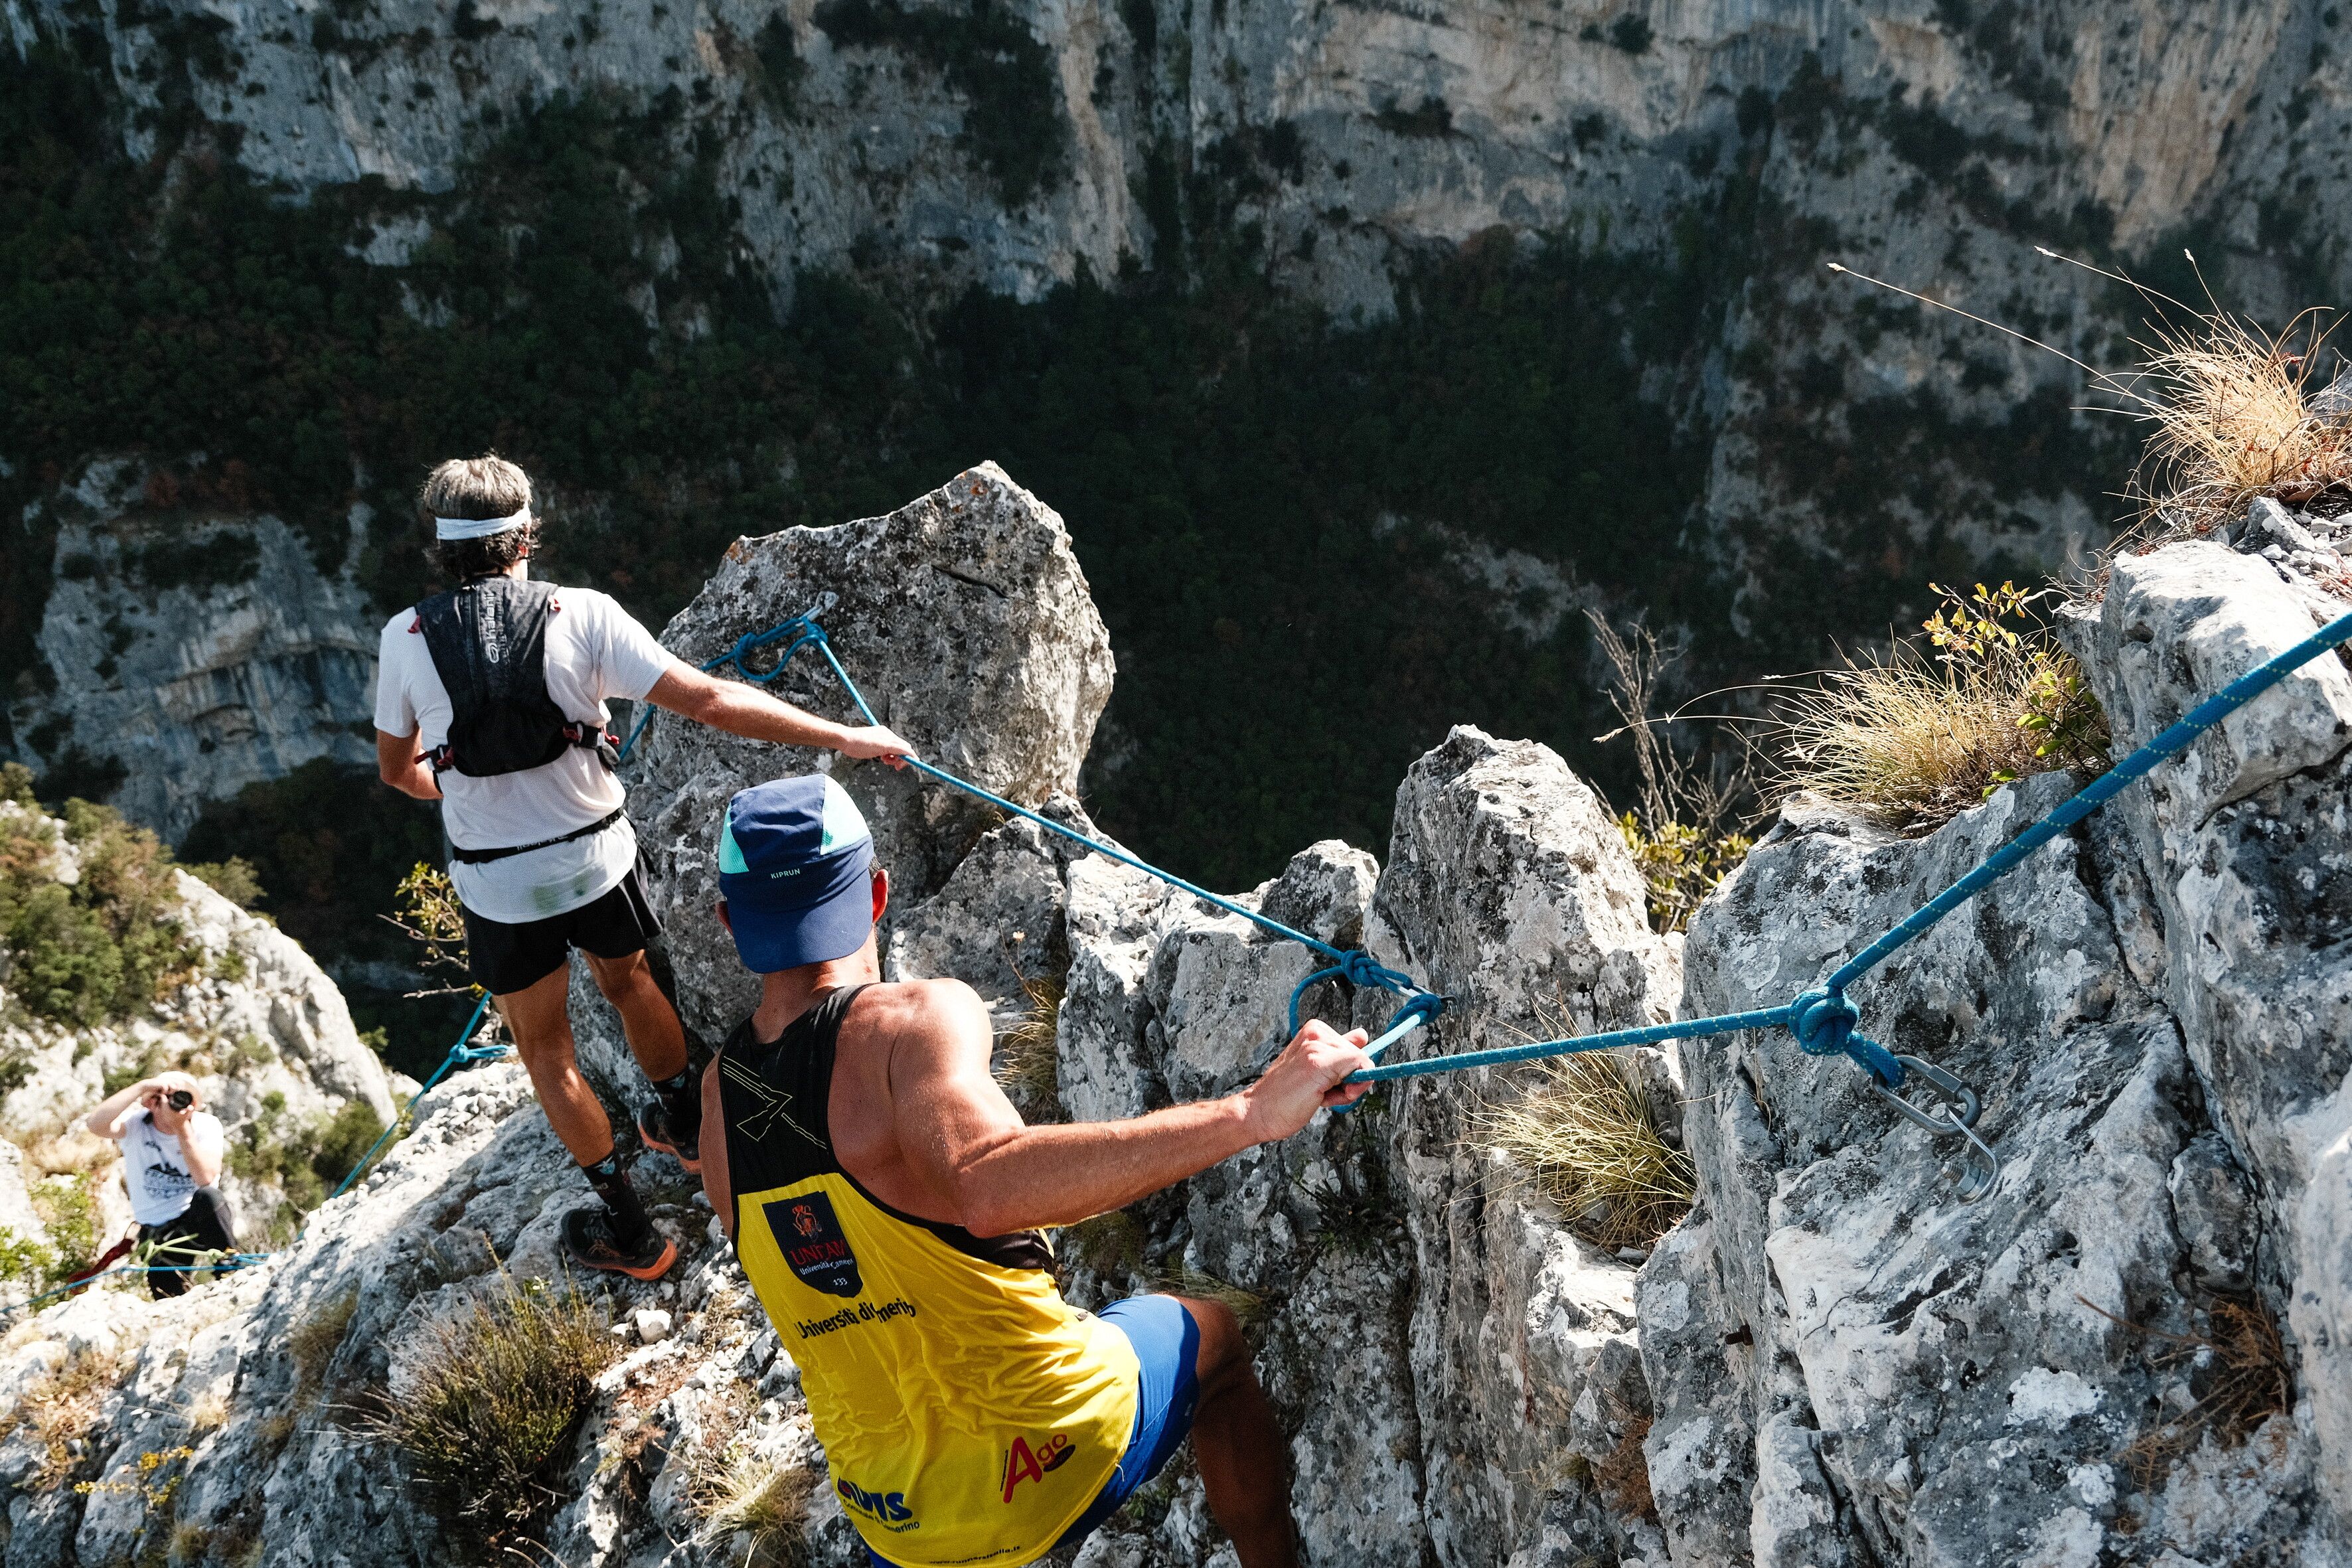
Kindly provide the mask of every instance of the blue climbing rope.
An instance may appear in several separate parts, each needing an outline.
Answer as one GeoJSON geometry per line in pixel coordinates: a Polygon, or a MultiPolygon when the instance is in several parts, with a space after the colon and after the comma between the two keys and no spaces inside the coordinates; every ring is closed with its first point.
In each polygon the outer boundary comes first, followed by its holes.
{"type": "MultiPolygon", "coordinates": [[[[455,1068],[509,1056],[512,1047],[501,1043],[476,1047],[470,1043],[486,1015],[492,997],[485,992],[448,1054],[325,1201],[331,1202],[344,1194],[374,1159],[415,1105],[455,1068]]],[[[223,1254],[217,1262],[182,1266],[122,1265],[102,1269],[0,1310],[1,1314],[25,1311],[46,1301],[80,1290],[110,1276],[127,1274],[184,1273],[242,1268],[268,1259],[272,1253],[238,1252],[223,1254]]]]}
{"type": "MultiPolygon", "coordinates": [[[[1408,999],[1388,1026],[1392,1030],[1410,1016],[1424,1022],[1443,1012],[1444,998],[1420,986],[1408,976],[1381,965],[1361,950],[1343,950],[1247,907],[1202,889],[1114,845],[1091,837],[999,795],[911,754],[904,759],[909,767],[1080,844],[1089,849],[1150,875],[1219,910],[1244,918],[1281,937],[1301,944],[1332,961],[1331,966],[1308,974],[1295,985],[1288,1008],[1294,1036],[1298,1026],[1301,997],[1309,987],[1321,981],[1342,977],[1358,987],[1378,987],[1408,999]]],[[[838,659],[822,628],[813,625],[804,641],[815,645],[842,686],[869,726],[879,722],[855,683],[838,659]]]]}
{"type": "Polygon", "coordinates": [[[1979,1109],[1975,1096],[1948,1074],[1856,1033],[1860,1014],[1844,993],[1855,982],[1983,889],[2012,870],[2049,840],[2071,827],[2292,672],[2352,640],[2352,615],[2347,615],[2232,681],[2074,795],[1834,971],[1823,984],[1779,1007],[1378,1066],[1351,1076],[1349,1083],[1384,1081],[1622,1047],[1710,1037],[1751,1028],[1787,1027],[1808,1055],[1844,1054],[1868,1072],[1870,1086],[1910,1120],[1936,1133],[1965,1135],[1978,1169],[1963,1197],[1981,1197],[1998,1177],[1999,1162],[1973,1129],[1979,1109]],[[1945,1102],[1945,1109],[1929,1112],[1898,1093],[1911,1076],[1920,1077],[1945,1102]]]}
{"type": "MultiPolygon", "coordinates": [[[[1971,1176],[1963,1184],[1963,1197],[1981,1197],[1999,1177],[1999,1160],[1973,1129],[1981,1107],[1975,1094],[1944,1069],[1899,1053],[1858,1032],[1859,1012],[1845,994],[1856,981],[1955,909],[2234,711],[2306,663],[2352,639],[2351,614],[2230,683],[2062,805],[1833,972],[1825,983],[1780,1006],[1397,1063],[1379,1062],[1383,1051],[1443,1014],[1448,1000],[1359,951],[1343,951],[914,756],[904,758],[908,767],[1169,884],[1216,909],[1245,919],[1332,961],[1295,985],[1288,1006],[1292,1034],[1298,1029],[1302,996],[1318,983],[1334,980],[1389,991],[1405,1000],[1367,1050],[1377,1065],[1349,1077],[1348,1083],[1378,1082],[1760,1028],[1786,1027],[1807,1055],[1844,1055],[1865,1073],[1867,1084],[1900,1113],[1933,1133],[1962,1136],[1970,1147],[1971,1176]],[[1916,1080],[1942,1101],[1927,1110],[1901,1092],[1916,1080]]],[[[814,645],[867,724],[878,721],[815,618],[836,601],[828,594],[811,609],[763,632],[748,634],[703,669],[732,664],[751,681],[771,683],[801,647],[814,645]],[[761,674],[743,664],[746,654],[790,639],[773,668],[761,674]]],[[[641,718],[622,753],[625,757],[646,721],[641,718]]]]}
{"type": "Polygon", "coordinates": [[[457,1067],[510,1055],[511,1047],[500,1042],[477,1047],[469,1043],[487,1013],[492,996],[486,991],[448,1054],[386,1128],[364,1155],[330,1195],[329,1202],[343,1194],[397,1130],[406,1113],[448,1073],[457,1067]]]}

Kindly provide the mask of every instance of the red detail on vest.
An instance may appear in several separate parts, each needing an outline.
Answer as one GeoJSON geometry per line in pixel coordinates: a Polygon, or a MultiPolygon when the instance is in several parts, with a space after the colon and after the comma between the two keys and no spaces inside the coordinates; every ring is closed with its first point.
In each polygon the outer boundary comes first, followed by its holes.
{"type": "Polygon", "coordinates": [[[421,633],[421,616],[412,619],[412,624],[408,630],[410,635],[417,635],[421,633]]]}
{"type": "Polygon", "coordinates": [[[1009,1506],[1016,1485],[1024,1479],[1042,1481],[1045,1472],[1056,1468],[1069,1458],[1074,1447],[1066,1435],[1056,1433],[1045,1441],[1042,1452],[1031,1448],[1024,1437],[1016,1436],[1008,1453],[1003,1489],[1003,1501],[1009,1506]]]}

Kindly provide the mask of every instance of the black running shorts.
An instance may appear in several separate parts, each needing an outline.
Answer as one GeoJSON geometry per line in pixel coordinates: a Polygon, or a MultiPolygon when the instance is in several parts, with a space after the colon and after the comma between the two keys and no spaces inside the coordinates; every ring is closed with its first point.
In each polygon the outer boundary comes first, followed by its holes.
{"type": "Polygon", "coordinates": [[[563,914],[521,924],[490,921],[467,909],[464,915],[470,979],[499,997],[518,993],[567,964],[569,949],[575,947],[598,958],[621,958],[644,950],[661,927],[644,892],[637,869],[633,867],[618,885],[596,900],[563,914]]]}

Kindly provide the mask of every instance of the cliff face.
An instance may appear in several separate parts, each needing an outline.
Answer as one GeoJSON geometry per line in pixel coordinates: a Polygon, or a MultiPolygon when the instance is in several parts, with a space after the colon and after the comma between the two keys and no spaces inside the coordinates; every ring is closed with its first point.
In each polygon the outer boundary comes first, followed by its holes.
{"type": "MultiPolygon", "coordinates": [[[[1286,1433],[1307,1561],[1479,1568],[1843,1563],[2335,1563],[2347,1551],[2342,1172],[2352,678],[2332,659],[2310,668],[1906,950],[1854,993],[1869,1030],[1974,1085],[2006,1173],[1983,1204],[1957,1202],[1951,1151],[1896,1117],[1843,1061],[1808,1058],[1779,1034],[1690,1044],[1633,1062],[1697,1169],[1698,1207],[1651,1249],[1593,1246],[1477,1128],[1535,1081],[1524,1072],[1425,1078],[1056,1239],[1066,1291],[1089,1306],[1144,1288],[1219,1292],[1237,1305],[1286,1433]]],[[[350,1423],[412,1377],[439,1332],[509,1279],[556,1278],[556,1226],[583,1191],[510,1064],[446,1081],[378,1172],[271,1262],[163,1308],[95,1292],[16,1328],[0,1354],[0,1388],[20,1402],[101,1352],[121,1384],[91,1415],[67,1479],[115,1479],[158,1454],[182,1477],[165,1510],[124,1489],[35,1488],[43,1450],[27,1421],[0,1446],[12,1568],[174,1551],[202,1563],[462,1562],[403,1451],[350,1423]]],[[[1465,1049],[1785,1000],[2064,795],[2060,776],[2013,784],[1926,840],[1897,840],[1803,796],[1676,944],[1646,929],[1641,881],[1600,801],[1547,750],[1463,728],[1408,772],[1386,862],[1335,841],[1311,847],[1244,903],[1413,973],[1456,1003],[1416,1051],[1465,1049]]],[[[1011,1089],[1034,1117],[1104,1118],[1236,1088],[1272,1050],[1307,953],[1024,822],[966,817],[962,802],[862,765],[842,775],[908,876],[885,939],[892,974],[966,977],[996,1013],[1011,1089]]],[[[910,732],[1083,826],[1066,793],[1108,675],[1058,518],[986,468],[884,519],[746,542],[669,635],[696,655],[841,592],[835,651],[910,732]],[[1022,562],[1048,618],[964,581],[1022,562]],[[910,563],[882,594],[856,569],[878,550],[910,563]]],[[[823,1472],[789,1352],[755,1309],[690,1180],[652,1156],[638,1168],[686,1259],[667,1283],[597,1285],[624,1345],[587,1397],[538,1537],[568,1564],[736,1563],[760,1543],[708,1521],[708,1477],[729,1461],[779,1468],[806,1499],[787,1538],[814,1564],[859,1560],[823,1472]]],[[[2126,561],[2074,637],[2124,745],[2143,738],[2233,674],[2307,634],[2315,605],[2263,563],[2200,543],[2126,561]]],[[[683,998],[705,1031],[731,1023],[744,983],[705,915],[709,801],[805,761],[666,731],[634,795],[683,998]]],[[[1230,1563],[1186,1462],[1079,1555],[1092,1568],[1230,1563]]],[[[583,1061],[613,1089],[638,1093],[611,1017],[576,987],[583,1061]]],[[[1391,1004],[1328,983],[1307,1004],[1334,1022],[1379,1023],[1391,1004]]]]}
{"type": "MultiPolygon", "coordinates": [[[[2067,410],[2084,398],[2071,369],[2011,340],[1863,293],[1821,267],[1841,258],[2011,321],[2092,363],[2113,363],[2138,305],[2030,247],[2143,259],[2169,288],[2187,238],[2231,304],[2274,321],[2344,290],[2347,166],[2328,153],[2352,128],[2340,19],[2323,0],[2273,0],[2224,11],[2182,0],[2110,5],[1925,4],[1230,5],[1192,0],[923,5],[873,0],[612,5],[589,13],[484,0],[456,9],[421,0],[88,8],[62,0],[5,0],[14,40],[68,39],[123,105],[118,132],[131,154],[234,160],[296,201],[333,195],[355,216],[347,247],[396,282],[398,309],[420,325],[446,321],[448,248],[520,233],[476,159],[558,93],[651,111],[615,184],[637,229],[629,307],[651,340],[695,342],[727,326],[665,180],[706,182],[726,258],[782,306],[806,272],[853,273],[917,317],[972,286],[1026,300],[1077,277],[1181,276],[1188,247],[1234,246],[1285,294],[1378,319],[1430,255],[1466,244],[1560,242],[1623,264],[1559,310],[1629,311],[1625,396],[1665,407],[1702,481],[1690,516],[1619,521],[1654,552],[1689,543],[1709,637],[1722,619],[1754,656],[1726,679],[1816,658],[1820,635],[1879,636],[1891,616],[1886,586],[1986,567],[2054,568],[2105,535],[2116,509],[2095,475],[2122,469],[2115,426],[2067,410]]],[[[41,647],[58,690],[21,694],[18,732],[122,761],[139,778],[162,749],[174,782],[124,799],[149,821],[182,824],[186,805],[311,754],[345,752],[356,647],[329,584],[289,565],[294,599],[257,635],[240,608],[95,577],[97,619],[66,568],[84,545],[61,539],[41,647]],[[92,676],[107,616],[157,635],[152,676],[190,684],[161,710],[92,676]],[[183,760],[168,737],[206,714],[218,749],[183,760]]],[[[1549,567],[1591,573],[1612,543],[1531,528],[1549,567]]],[[[1661,618],[1701,616],[1685,588],[1656,587],[1661,618]]],[[[638,500],[581,494],[587,515],[638,500]]]]}
{"type": "Polygon", "coordinates": [[[341,573],[323,574],[297,534],[276,516],[216,518],[194,526],[124,521],[147,476],[137,460],[100,460],[55,502],[70,519],[58,530],[54,584],[37,644],[50,683],[20,688],[8,711],[13,729],[52,757],[74,752],[121,769],[121,782],[103,795],[131,817],[175,841],[192,826],[204,803],[324,756],[348,764],[373,762],[368,723],[374,683],[375,625],[351,570],[367,533],[357,528],[341,573]]]}

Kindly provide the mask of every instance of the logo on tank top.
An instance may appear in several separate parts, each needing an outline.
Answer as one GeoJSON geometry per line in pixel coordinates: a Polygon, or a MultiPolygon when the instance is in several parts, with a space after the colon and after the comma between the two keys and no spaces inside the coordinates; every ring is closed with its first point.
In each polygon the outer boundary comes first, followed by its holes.
{"type": "Polygon", "coordinates": [[[919,1527],[903,1492],[867,1491],[845,1477],[835,1481],[835,1493],[845,1505],[857,1510],[868,1520],[896,1533],[919,1527]]]}
{"type": "Polygon", "coordinates": [[[783,1259],[801,1281],[817,1291],[846,1299],[856,1298],[864,1289],[858,1266],[827,1194],[820,1191],[767,1202],[762,1207],[783,1259]]]}
{"type": "Polygon", "coordinates": [[[1016,1436],[1008,1453],[1003,1484],[1003,1501],[1009,1505],[1013,1500],[1015,1488],[1023,1479],[1042,1481],[1045,1474],[1059,1468],[1072,1457],[1076,1447],[1066,1434],[1054,1433],[1034,1449],[1024,1437],[1016,1436]]]}

